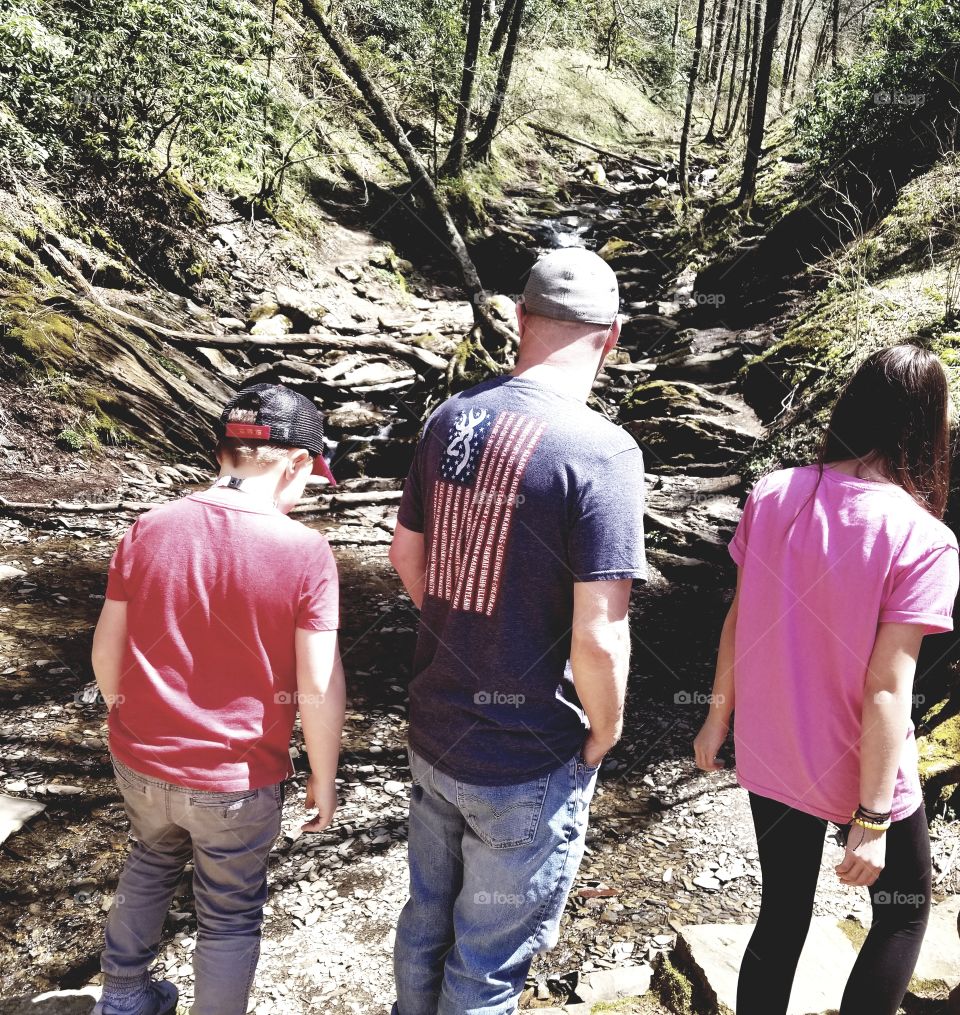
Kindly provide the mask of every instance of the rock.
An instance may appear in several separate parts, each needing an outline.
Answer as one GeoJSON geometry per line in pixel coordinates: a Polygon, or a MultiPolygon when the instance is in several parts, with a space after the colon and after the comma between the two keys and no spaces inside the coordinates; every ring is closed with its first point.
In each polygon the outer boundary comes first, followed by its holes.
{"type": "Polygon", "coordinates": [[[370,402],[362,401],[347,402],[326,414],[327,426],[347,430],[356,430],[366,427],[381,426],[393,419],[390,415],[370,402]]]}
{"type": "Polygon", "coordinates": [[[90,1015],[95,1003],[100,997],[100,987],[86,987],[80,990],[56,990],[33,996],[29,995],[0,1001],[0,1015],[90,1015]]]}
{"type": "Polygon", "coordinates": [[[696,384],[683,381],[652,380],[638,385],[626,396],[621,405],[620,414],[622,421],[646,417],[691,415],[703,413],[729,413],[733,410],[729,403],[696,384]]]}
{"type": "Polygon", "coordinates": [[[236,317],[227,316],[217,318],[217,323],[223,328],[228,331],[240,331],[244,330],[246,326],[244,322],[236,317]]]}
{"type": "MultiPolygon", "coordinates": [[[[818,917],[813,920],[800,961],[787,1015],[806,1015],[835,1011],[856,958],[856,949],[838,921],[828,917],[818,917]]],[[[735,1007],[737,980],[741,961],[753,929],[752,925],[713,925],[683,926],[678,938],[676,954],[681,968],[688,973],[703,987],[708,999],[733,1011],[735,1007]]]]}
{"type": "Polygon", "coordinates": [[[693,879],[693,884],[703,889],[713,891],[719,891],[721,887],[721,882],[715,877],[706,873],[704,873],[693,879]]]}
{"type": "Polygon", "coordinates": [[[294,325],[288,316],[281,314],[276,314],[270,317],[264,317],[256,321],[251,329],[251,334],[268,337],[280,337],[292,331],[294,325]]]}
{"type": "Polygon", "coordinates": [[[8,581],[27,576],[27,571],[10,565],[0,564],[0,581],[8,581]]]}
{"type": "Polygon", "coordinates": [[[652,966],[644,965],[626,966],[581,974],[574,991],[574,998],[588,1005],[642,995],[649,990],[653,972],[652,966]]]}
{"type": "Polygon", "coordinates": [[[677,352],[661,358],[654,373],[654,379],[677,379],[712,382],[731,381],[745,362],[743,350],[735,346],[712,352],[699,353],[677,352]]]}
{"type": "Polygon", "coordinates": [[[256,322],[276,315],[280,309],[278,304],[273,301],[265,300],[252,305],[249,314],[249,321],[256,322]]]}
{"type": "Polygon", "coordinates": [[[399,381],[415,381],[416,374],[413,369],[402,365],[378,361],[367,362],[345,374],[341,377],[339,382],[343,387],[350,388],[366,387],[399,381]]]}
{"type": "MultiPolygon", "coordinates": [[[[0,794],[0,842],[4,841],[27,822],[45,809],[45,805],[34,800],[0,794]]],[[[23,782],[23,792],[27,787],[23,782]]],[[[12,784],[8,784],[9,789],[12,784]]]]}
{"type": "Polygon", "coordinates": [[[336,266],[336,273],[349,282],[356,283],[360,281],[362,274],[358,267],[354,264],[350,263],[346,263],[336,266]]]}
{"type": "Polygon", "coordinates": [[[243,384],[248,385],[255,383],[286,383],[291,380],[312,383],[316,383],[323,379],[323,370],[304,361],[291,359],[284,359],[274,362],[264,363],[245,374],[243,384]]]}
{"type": "Polygon", "coordinates": [[[276,285],[276,299],[279,307],[285,310],[292,310],[313,322],[319,321],[328,313],[328,309],[322,303],[318,293],[304,292],[285,285],[276,285]]]}
{"type": "Polygon", "coordinates": [[[370,330],[367,322],[360,322],[353,320],[347,320],[336,316],[335,314],[330,313],[323,316],[319,325],[328,330],[347,335],[361,335],[366,333],[370,330]]]}
{"type": "Polygon", "coordinates": [[[495,294],[487,298],[486,304],[498,319],[515,328],[517,325],[517,312],[515,302],[507,296],[502,294],[495,294]]]}
{"type": "Polygon", "coordinates": [[[757,439],[753,433],[719,418],[700,414],[674,417],[653,417],[629,421],[625,427],[638,442],[645,453],[648,465],[658,471],[671,470],[682,466],[690,475],[702,471],[703,467],[729,463],[750,450],[757,439]]]}
{"type": "Polygon", "coordinates": [[[960,895],[954,895],[942,902],[934,904],[914,975],[916,979],[924,981],[941,981],[947,989],[957,986],[960,981],[960,937],[958,933],[958,921],[960,917],[960,895]]]}
{"type": "MultiPolygon", "coordinates": [[[[235,365],[229,361],[220,349],[209,347],[198,346],[196,350],[211,367],[223,376],[233,380],[239,380],[241,374],[235,365]]],[[[244,328],[244,323],[238,321],[240,331],[244,328]]]]}
{"type": "Polygon", "coordinates": [[[42,787],[47,793],[62,796],[70,796],[81,795],[84,790],[80,787],[63,784],[46,784],[42,787]]]}

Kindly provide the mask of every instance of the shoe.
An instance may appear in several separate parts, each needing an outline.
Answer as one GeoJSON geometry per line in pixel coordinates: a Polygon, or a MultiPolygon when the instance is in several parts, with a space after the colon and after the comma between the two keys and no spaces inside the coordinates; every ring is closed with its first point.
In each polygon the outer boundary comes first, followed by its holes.
{"type": "Polygon", "coordinates": [[[144,1000],[136,1012],[120,1009],[102,1000],[98,1002],[90,1015],[175,1015],[179,995],[176,986],[167,980],[159,980],[149,982],[144,1000]]]}

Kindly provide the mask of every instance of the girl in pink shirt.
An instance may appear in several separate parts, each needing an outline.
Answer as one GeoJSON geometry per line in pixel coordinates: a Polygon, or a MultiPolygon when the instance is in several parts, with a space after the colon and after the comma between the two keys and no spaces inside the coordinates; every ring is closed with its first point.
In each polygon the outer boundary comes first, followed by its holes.
{"type": "Polygon", "coordinates": [[[946,375],[937,355],[913,345],[900,345],[875,352],[857,371],[835,405],[817,465],[775,472],[756,483],[729,550],[738,566],[737,591],[722,632],[711,712],[694,744],[698,766],[709,771],[724,767],[716,759],[736,709],[735,744],[738,780],[750,793],[763,881],[761,912],[740,970],[737,1015],[785,1015],[797,965],[811,919],[827,821],[839,825],[847,846],[836,871],[843,884],[869,887],[874,919],[844,992],[840,1015],[896,1015],[917,960],[931,905],[930,850],[910,714],[916,661],[923,635],[952,630],[952,612],[960,578],[956,537],[942,522],[949,485],[949,399],[946,375]]]}

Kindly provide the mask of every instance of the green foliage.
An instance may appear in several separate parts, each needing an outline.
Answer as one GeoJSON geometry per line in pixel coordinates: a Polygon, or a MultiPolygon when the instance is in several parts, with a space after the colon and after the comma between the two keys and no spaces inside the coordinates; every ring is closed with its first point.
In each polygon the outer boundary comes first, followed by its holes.
{"type": "Polygon", "coordinates": [[[204,178],[214,178],[237,151],[249,153],[268,143],[272,125],[283,118],[273,102],[264,69],[270,26],[261,7],[247,0],[97,0],[79,5],[65,0],[24,0],[15,12],[0,13],[0,151],[7,164],[66,169],[74,160],[162,168],[177,164],[204,178]]]}
{"type": "Polygon", "coordinates": [[[897,127],[956,97],[957,83],[953,78],[957,49],[960,44],[960,6],[950,0],[889,0],[873,22],[864,55],[848,70],[819,84],[811,98],[798,111],[796,123],[801,145],[799,154],[824,168],[834,167],[855,150],[887,139],[897,127]]]}

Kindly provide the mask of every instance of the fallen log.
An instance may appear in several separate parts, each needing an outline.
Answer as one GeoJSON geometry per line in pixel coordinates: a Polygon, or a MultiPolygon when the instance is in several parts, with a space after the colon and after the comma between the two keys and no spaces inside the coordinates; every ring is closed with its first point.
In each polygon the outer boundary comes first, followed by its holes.
{"type": "Polygon", "coordinates": [[[264,336],[241,334],[228,335],[186,331],[169,328],[112,306],[54,246],[45,243],[43,248],[46,253],[98,308],[139,328],[149,330],[180,347],[191,348],[200,345],[213,348],[243,348],[252,346],[266,348],[324,348],[363,349],[390,354],[437,371],[446,371],[448,362],[438,355],[418,346],[379,336],[362,336],[350,337],[337,335],[301,333],[278,336],[264,336]]]}
{"type": "Polygon", "coordinates": [[[587,141],[570,135],[536,122],[529,121],[531,127],[537,131],[560,139],[572,144],[585,148],[611,160],[638,165],[653,170],[661,170],[662,166],[656,162],[636,155],[627,155],[616,153],[587,141]]]}

